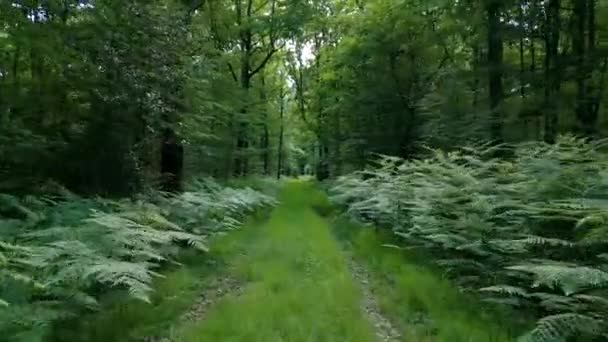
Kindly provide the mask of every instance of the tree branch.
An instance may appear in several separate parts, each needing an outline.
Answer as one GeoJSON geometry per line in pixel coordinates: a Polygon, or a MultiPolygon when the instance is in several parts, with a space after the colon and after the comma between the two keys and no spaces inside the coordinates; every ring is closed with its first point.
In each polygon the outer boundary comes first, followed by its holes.
{"type": "Polygon", "coordinates": [[[267,0],[265,1],[258,6],[258,7],[253,10],[253,13],[257,13],[258,12],[263,8],[269,3],[269,0],[267,0]]]}
{"type": "Polygon", "coordinates": [[[267,54],[260,64],[259,66],[254,69],[249,73],[249,77],[252,77],[263,69],[268,62],[272,57],[278,50],[279,49],[273,48],[267,53],[267,54]]]}
{"type": "Polygon", "coordinates": [[[233,79],[236,82],[234,83],[238,83],[238,79],[235,72],[233,67],[231,63],[229,61],[228,64],[227,62],[228,66],[228,67],[233,79]]]}

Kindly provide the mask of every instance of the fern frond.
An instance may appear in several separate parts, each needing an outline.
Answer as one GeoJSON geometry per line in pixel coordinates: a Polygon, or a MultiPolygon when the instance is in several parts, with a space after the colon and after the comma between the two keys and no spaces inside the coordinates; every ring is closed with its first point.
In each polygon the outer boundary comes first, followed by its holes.
{"type": "Polygon", "coordinates": [[[608,285],[608,273],[594,268],[580,266],[576,267],[563,265],[517,265],[507,267],[507,269],[519,271],[534,274],[535,278],[534,286],[547,286],[551,288],[559,288],[567,295],[571,295],[585,289],[601,287],[608,285]]]}
{"type": "Polygon", "coordinates": [[[520,243],[526,245],[532,245],[558,247],[572,247],[575,245],[572,242],[565,240],[553,238],[549,238],[538,236],[530,236],[523,239],[513,240],[513,243],[520,243]]]}
{"type": "Polygon", "coordinates": [[[488,287],[482,288],[481,287],[480,291],[485,292],[490,292],[510,296],[515,296],[523,298],[531,298],[531,295],[524,289],[520,287],[513,286],[507,285],[496,285],[488,287]]]}
{"type": "Polygon", "coordinates": [[[82,275],[85,278],[91,277],[101,283],[106,284],[112,287],[126,288],[133,297],[149,303],[149,295],[153,289],[150,286],[153,278],[161,275],[151,271],[155,265],[147,263],[133,263],[121,261],[115,261],[109,260],[101,260],[91,265],[89,265],[82,275]]]}
{"type": "Polygon", "coordinates": [[[583,315],[571,313],[548,316],[542,318],[533,330],[518,340],[521,342],[547,342],[564,341],[568,338],[576,335],[582,333],[594,336],[600,335],[603,329],[603,325],[601,321],[595,318],[583,315]]]}

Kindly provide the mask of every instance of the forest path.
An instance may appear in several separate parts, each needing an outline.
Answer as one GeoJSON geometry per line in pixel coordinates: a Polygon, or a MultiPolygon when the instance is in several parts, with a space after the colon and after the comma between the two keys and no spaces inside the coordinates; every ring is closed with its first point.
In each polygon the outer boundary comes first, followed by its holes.
{"type": "Polygon", "coordinates": [[[230,251],[238,251],[230,263],[229,274],[241,283],[241,290],[234,294],[228,294],[212,306],[201,320],[186,323],[180,330],[180,335],[173,340],[186,341],[232,341],[263,342],[286,341],[290,342],[309,341],[353,341],[358,342],[393,341],[383,330],[384,325],[378,325],[380,315],[376,310],[373,300],[351,272],[348,258],[330,232],[329,222],[317,214],[313,208],[326,199],[325,195],[315,190],[309,183],[295,181],[286,185],[282,193],[279,206],[273,211],[268,221],[259,226],[246,228],[234,234],[224,248],[230,251]]]}

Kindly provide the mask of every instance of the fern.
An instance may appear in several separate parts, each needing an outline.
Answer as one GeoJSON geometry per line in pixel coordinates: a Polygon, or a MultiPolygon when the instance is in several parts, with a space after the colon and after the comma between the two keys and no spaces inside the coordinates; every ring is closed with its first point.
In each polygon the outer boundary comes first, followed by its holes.
{"type": "MultiPolygon", "coordinates": [[[[571,136],[563,136],[553,145],[537,142],[523,143],[510,147],[513,157],[506,161],[493,158],[494,151],[506,147],[480,144],[449,151],[431,150],[425,160],[403,160],[393,157],[381,157],[371,169],[346,175],[336,180],[330,190],[330,198],[335,204],[345,207],[345,213],[355,219],[389,228],[399,239],[401,247],[422,252],[437,259],[435,263],[447,269],[459,284],[466,275],[466,285],[480,289],[488,301],[528,307],[532,313],[549,313],[559,315],[582,314],[604,321],[606,307],[602,304],[607,294],[601,293],[591,296],[590,291],[608,287],[607,258],[602,253],[608,243],[606,214],[608,207],[608,157],[604,150],[608,140],[587,141],[571,136]]],[[[554,320],[546,319],[540,325],[549,327],[554,320]]]]}
{"type": "Polygon", "coordinates": [[[601,321],[595,318],[578,314],[568,313],[549,316],[543,318],[538,322],[536,327],[531,332],[519,339],[520,342],[545,342],[564,341],[569,337],[582,333],[594,336],[600,335],[605,327],[601,321]]]}
{"type": "Polygon", "coordinates": [[[42,337],[53,322],[73,316],[84,310],[98,310],[98,297],[110,291],[123,291],[133,298],[148,302],[153,289],[153,280],[161,275],[162,266],[168,263],[177,263],[175,258],[181,248],[192,248],[208,253],[207,239],[211,234],[237,228],[244,217],[255,210],[275,203],[274,198],[249,188],[226,188],[211,180],[199,181],[193,191],[174,196],[158,193],[142,196],[136,200],[85,199],[66,192],[63,198],[48,199],[35,197],[19,198],[0,194],[0,240],[0,333],[9,339],[33,341],[42,337]]]}
{"type": "Polygon", "coordinates": [[[521,271],[534,274],[535,278],[534,287],[543,286],[547,286],[551,288],[558,288],[562,290],[565,295],[569,296],[583,290],[608,285],[608,273],[597,269],[580,266],[556,265],[517,265],[506,268],[513,270],[521,271]]]}
{"type": "Polygon", "coordinates": [[[523,298],[531,298],[532,296],[524,288],[507,285],[497,285],[495,286],[486,287],[480,289],[480,291],[489,292],[510,296],[515,296],[523,298]]]}

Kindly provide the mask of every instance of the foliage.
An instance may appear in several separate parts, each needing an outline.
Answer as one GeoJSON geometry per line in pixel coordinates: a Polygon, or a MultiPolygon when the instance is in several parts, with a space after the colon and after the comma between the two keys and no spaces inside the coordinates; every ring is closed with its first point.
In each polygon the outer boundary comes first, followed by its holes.
{"type": "Polygon", "coordinates": [[[115,291],[145,302],[149,301],[152,281],[160,275],[161,266],[174,262],[181,248],[193,248],[203,252],[208,250],[207,239],[212,234],[237,227],[245,216],[260,207],[274,204],[273,198],[248,188],[239,189],[224,187],[210,180],[202,180],[193,190],[176,196],[157,194],[148,196],[148,200],[140,199],[126,200],[88,199],[69,194],[59,197],[16,197],[2,194],[2,208],[0,252],[2,262],[0,288],[2,302],[0,331],[11,340],[33,341],[43,337],[55,322],[75,317],[81,313],[98,309],[98,299],[106,293],[115,291]]]}
{"type": "Polygon", "coordinates": [[[2,4],[1,26],[4,33],[0,58],[0,86],[4,95],[0,105],[2,138],[0,175],[4,178],[3,191],[30,190],[49,179],[54,179],[79,192],[127,194],[142,188],[144,182],[156,176],[150,166],[159,156],[153,156],[155,142],[162,130],[176,122],[173,118],[184,104],[178,89],[185,82],[184,63],[180,55],[185,49],[186,36],[181,7],[170,2],[154,2],[135,1],[126,5],[121,1],[18,1],[2,4]]]}
{"type": "Polygon", "coordinates": [[[535,341],[549,341],[582,333],[606,334],[606,292],[608,285],[608,267],[602,253],[607,244],[604,225],[606,205],[605,192],[606,167],[608,163],[603,150],[606,141],[601,140],[590,142],[564,135],[555,145],[530,143],[508,146],[482,145],[445,152],[436,149],[425,159],[408,161],[390,157],[379,158],[377,167],[340,178],[332,188],[334,202],[346,206],[350,215],[361,220],[380,223],[392,229],[404,247],[429,256],[466,289],[480,288],[489,301],[506,303],[530,310],[543,318],[530,336],[535,341]],[[497,159],[495,149],[511,149],[512,158],[497,159]]]}
{"type": "Polygon", "coordinates": [[[307,152],[307,161],[334,177],[362,168],[375,153],[406,158],[418,157],[425,152],[423,144],[436,148],[449,149],[482,140],[517,142],[541,139],[554,144],[557,133],[575,133],[587,136],[600,136],[605,133],[607,50],[606,3],[595,0],[450,1],[446,0],[413,1],[393,0],[370,0],[366,1],[319,1],[316,8],[317,16],[294,44],[288,66],[293,86],[295,111],[313,134],[299,137],[307,152]]]}
{"type": "Polygon", "coordinates": [[[339,217],[334,224],[334,229],[348,246],[347,250],[352,253],[353,260],[369,272],[369,286],[377,299],[382,311],[403,334],[404,340],[421,341],[512,341],[523,328],[519,325],[529,326],[526,315],[520,312],[514,320],[511,311],[485,305],[471,295],[461,293],[455,285],[418,256],[394,245],[395,237],[388,230],[373,229],[361,223],[351,221],[346,217],[339,217]]]}
{"type": "Polygon", "coordinates": [[[367,320],[359,305],[361,295],[356,283],[351,276],[338,244],[331,236],[327,221],[315,214],[311,207],[318,205],[318,200],[324,196],[308,182],[294,181],[286,185],[280,196],[281,202],[271,214],[269,220],[254,229],[241,230],[230,237],[234,244],[226,246],[231,257],[228,269],[231,275],[241,286],[241,290],[230,293],[213,307],[202,321],[185,322],[183,332],[172,338],[181,341],[268,341],[281,340],[298,342],[311,341],[342,341],[365,342],[376,340],[372,324],[367,320]]]}

